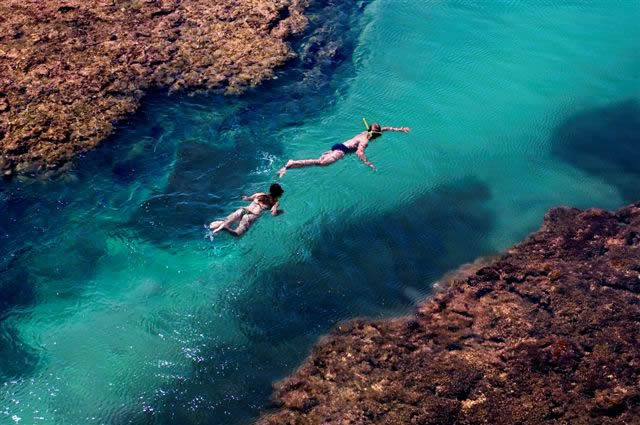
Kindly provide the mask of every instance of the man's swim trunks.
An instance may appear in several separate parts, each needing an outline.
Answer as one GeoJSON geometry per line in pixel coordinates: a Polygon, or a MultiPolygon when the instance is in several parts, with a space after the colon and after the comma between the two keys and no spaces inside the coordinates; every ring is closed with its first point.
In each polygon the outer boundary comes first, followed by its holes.
{"type": "Polygon", "coordinates": [[[331,149],[332,151],[337,150],[339,150],[345,153],[346,154],[352,152],[354,152],[358,149],[354,148],[350,148],[343,144],[344,143],[340,143],[332,146],[331,149]]]}

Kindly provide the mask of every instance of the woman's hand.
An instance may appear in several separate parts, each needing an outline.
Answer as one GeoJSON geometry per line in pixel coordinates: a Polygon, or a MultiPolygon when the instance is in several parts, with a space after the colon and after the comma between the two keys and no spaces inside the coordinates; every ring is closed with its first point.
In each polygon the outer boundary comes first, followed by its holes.
{"type": "Polygon", "coordinates": [[[409,127],[403,127],[398,131],[405,133],[407,133],[411,131],[409,127]]]}

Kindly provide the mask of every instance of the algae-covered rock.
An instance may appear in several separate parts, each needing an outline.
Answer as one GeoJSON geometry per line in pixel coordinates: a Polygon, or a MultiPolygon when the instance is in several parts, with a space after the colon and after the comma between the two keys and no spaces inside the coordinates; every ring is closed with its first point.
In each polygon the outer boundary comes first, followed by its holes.
{"type": "Polygon", "coordinates": [[[173,91],[188,89],[194,91],[224,90],[229,93],[237,93],[273,76],[273,69],[293,55],[284,38],[305,28],[306,19],[302,14],[306,0],[94,0],[5,0],[0,3],[0,154],[10,170],[19,167],[30,170],[34,161],[44,163],[46,169],[62,165],[76,154],[91,149],[112,132],[114,123],[136,110],[145,90],[151,87],[165,87],[173,91]]]}
{"type": "Polygon", "coordinates": [[[259,425],[315,424],[640,424],[640,236],[640,202],[615,212],[593,209],[584,211],[568,208],[552,209],[546,216],[541,229],[494,261],[479,262],[447,277],[447,282],[410,317],[375,321],[357,320],[341,324],[319,344],[295,374],[274,386],[275,409],[258,420],[259,425]]]}

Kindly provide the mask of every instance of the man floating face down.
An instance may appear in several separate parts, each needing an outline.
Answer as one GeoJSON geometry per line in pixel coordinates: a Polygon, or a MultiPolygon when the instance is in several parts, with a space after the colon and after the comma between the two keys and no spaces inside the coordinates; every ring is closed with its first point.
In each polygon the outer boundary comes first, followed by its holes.
{"type": "Polygon", "coordinates": [[[383,132],[392,131],[407,133],[411,130],[407,127],[398,128],[394,127],[382,127],[377,123],[372,123],[367,130],[344,142],[333,145],[330,150],[322,154],[319,158],[302,160],[289,160],[284,167],[279,170],[279,176],[282,178],[289,168],[299,168],[311,166],[325,166],[333,163],[343,158],[350,153],[354,153],[359,157],[361,161],[374,170],[378,169],[367,159],[364,152],[370,142],[381,136],[383,132]]]}

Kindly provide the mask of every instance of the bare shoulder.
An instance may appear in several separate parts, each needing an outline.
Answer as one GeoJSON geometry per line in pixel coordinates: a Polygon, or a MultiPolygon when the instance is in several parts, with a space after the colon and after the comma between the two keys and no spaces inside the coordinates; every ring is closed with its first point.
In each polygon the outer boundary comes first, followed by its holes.
{"type": "Polygon", "coordinates": [[[348,146],[354,146],[368,140],[367,137],[367,133],[368,132],[364,131],[349,139],[342,143],[348,146]]]}
{"type": "Polygon", "coordinates": [[[368,132],[366,131],[365,131],[356,136],[359,146],[362,147],[366,147],[369,143],[370,140],[368,136],[368,132]]]}

